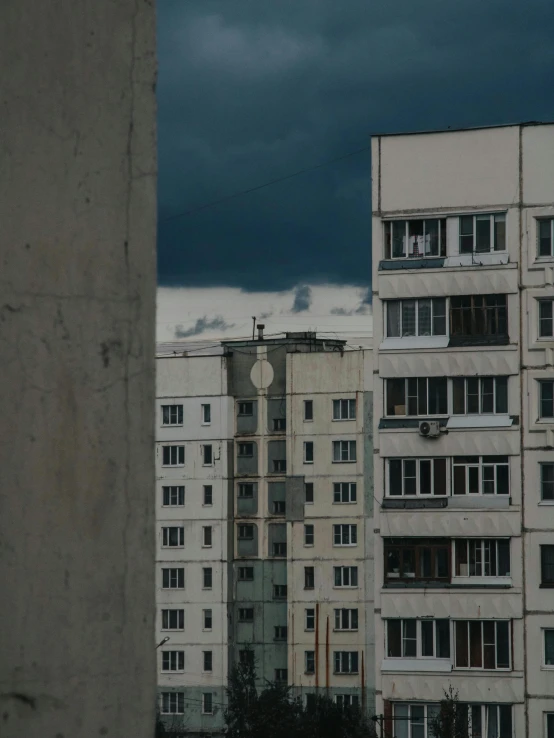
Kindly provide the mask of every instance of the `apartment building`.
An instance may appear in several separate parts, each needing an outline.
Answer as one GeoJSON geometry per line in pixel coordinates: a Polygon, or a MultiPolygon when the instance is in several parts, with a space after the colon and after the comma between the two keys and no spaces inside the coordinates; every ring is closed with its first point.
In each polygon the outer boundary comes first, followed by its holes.
{"type": "Polygon", "coordinates": [[[531,124],[372,138],[375,451],[375,604],[377,712],[384,715],[383,734],[397,738],[431,738],[429,726],[445,690],[452,686],[466,711],[471,738],[554,738],[554,125],[531,124]]]}
{"type": "Polygon", "coordinates": [[[212,356],[184,355],[172,346],[159,348],[157,363],[157,498],[158,558],[157,621],[160,709],[165,725],[196,735],[221,734],[228,672],[236,662],[254,656],[260,685],[270,681],[287,683],[307,702],[318,692],[326,692],[346,708],[354,704],[369,712],[374,710],[373,551],[373,436],[372,351],[348,350],[344,341],[322,339],[311,333],[290,333],[281,338],[264,337],[262,327],[256,340],[224,342],[212,356]]]}

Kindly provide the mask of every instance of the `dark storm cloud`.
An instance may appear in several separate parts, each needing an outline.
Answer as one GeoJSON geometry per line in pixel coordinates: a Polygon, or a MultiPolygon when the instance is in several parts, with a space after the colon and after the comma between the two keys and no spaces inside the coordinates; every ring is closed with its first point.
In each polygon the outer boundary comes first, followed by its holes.
{"type": "Polygon", "coordinates": [[[223,331],[234,327],[234,323],[229,324],[224,320],[222,316],[216,316],[210,320],[206,315],[196,320],[195,324],[191,329],[184,330],[182,324],[175,327],[175,338],[179,339],[191,337],[199,335],[209,330],[213,330],[218,329],[223,331]]]}
{"type": "Polygon", "coordinates": [[[200,1],[160,0],[158,4],[159,52],[159,279],[162,284],[239,286],[248,291],[286,289],[309,281],[370,285],[370,156],[366,152],[185,217],[164,221],[180,213],[367,145],[370,132],[456,127],[554,118],[554,105],[550,91],[554,74],[554,3],[550,0],[465,0],[459,3],[436,0],[344,0],[282,0],[260,3],[249,0],[204,0],[200,1]]]}
{"type": "Polygon", "coordinates": [[[292,313],[298,313],[308,311],[310,307],[312,298],[311,289],[308,285],[300,285],[296,287],[293,304],[291,310],[292,313]]]}

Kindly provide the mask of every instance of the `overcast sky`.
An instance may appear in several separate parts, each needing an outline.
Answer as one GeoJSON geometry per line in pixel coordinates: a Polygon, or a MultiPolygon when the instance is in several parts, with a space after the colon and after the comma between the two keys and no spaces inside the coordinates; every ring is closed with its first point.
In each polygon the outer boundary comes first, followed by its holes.
{"type": "Polygon", "coordinates": [[[213,201],[367,146],[371,133],[482,125],[554,118],[554,0],[158,0],[159,207],[159,284],[186,287],[235,287],[247,292],[273,292],[322,283],[368,288],[370,284],[370,155],[364,152],[266,188],[181,217],[174,217],[213,201]]]}

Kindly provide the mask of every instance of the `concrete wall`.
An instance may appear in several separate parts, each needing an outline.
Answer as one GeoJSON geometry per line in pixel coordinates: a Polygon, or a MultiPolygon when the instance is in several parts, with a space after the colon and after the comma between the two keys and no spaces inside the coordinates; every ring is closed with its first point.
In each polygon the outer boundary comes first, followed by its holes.
{"type": "Polygon", "coordinates": [[[2,349],[0,481],[0,579],[5,589],[0,601],[0,707],[2,736],[152,736],[155,702],[153,445],[156,185],[155,112],[155,14],[152,0],[81,0],[59,4],[7,0],[0,6],[0,56],[2,67],[1,223],[1,281],[0,334],[2,349]]]}

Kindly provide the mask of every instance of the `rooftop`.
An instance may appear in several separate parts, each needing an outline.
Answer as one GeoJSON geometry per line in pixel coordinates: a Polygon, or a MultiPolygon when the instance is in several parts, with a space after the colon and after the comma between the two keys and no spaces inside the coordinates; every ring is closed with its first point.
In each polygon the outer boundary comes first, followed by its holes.
{"type": "Polygon", "coordinates": [[[498,124],[485,126],[463,127],[449,127],[445,129],[433,129],[417,131],[391,132],[384,132],[371,134],[371,138],[400,136],[426,135],[430,134],[458,132],[473,131],[513,127],[528,127],[554,125],[554,121],[526,121],[524,122],[519,122],[503,124],[498,124]]]}

